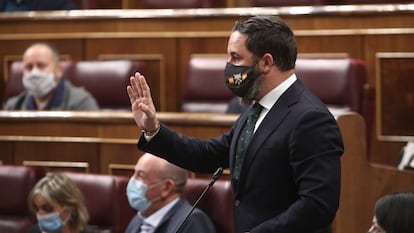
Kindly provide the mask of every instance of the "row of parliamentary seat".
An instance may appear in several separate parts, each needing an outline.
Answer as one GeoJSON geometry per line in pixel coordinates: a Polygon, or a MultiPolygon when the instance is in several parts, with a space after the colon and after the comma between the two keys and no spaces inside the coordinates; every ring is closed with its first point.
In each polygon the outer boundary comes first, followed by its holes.
{"type": "MultiPolygon", "coordinates": [[[[312,57],[308,58],[297,58],[296,65],[296,75],[310,90],[322,100],[335,115],[341,113],[352,112],[356,112],[363,116],[366,124],[367,139],[368,147],[370,142],[374,122],[375,102],[372,96],[373,87],[367,83],[367,74],[365,62],[359,59],[349,58],[345,57],[319,58],[312,57]]],[[[225,112],[227,108],[229,100],[234,96],[224,84],[224,74],[223,65],[226,61],[226,56],[214,55],[195,55],[191,57],[188,67],[189,68],[181,104],[181,111],[186,112],[212,112],[216,113],[225,112]]]]}
{"type": "MultiPolygon", "coordinates": [[[[374,119],[374,100],[366,97],[371,87],[367,84],[366,64],[361,60],[347,57],[317,58],[313,57],[309,58],[297,58],[296,67],[296,76],[331,109],[333,113],[337,113],[353,111],[362,115],[366,121],[367,131],[367,136],[370,137],[374,119]]],[[[147,61],[129,60],[98,60],[94,61],[62,61],[66,76],[73,84],[84,87],[96,98],[101,109],[115,109],[130,110],[130,102],[126,92],[126,87],[129,83],[129,77],[138,71],[146,75],[149,82],[159,78],[160,74],[149,70],[147,61]]],[[[224,82],[224,68],[228,56],[219,54],[194,54],[188,62],[187,77],[185,78],[179,112],[202,112],[225,113],[228,103],[234,96],[228,89],[224,82]]],[[[12,96],[16,95],[23,90],[22,81],[22,73],[23,65],[21,61],[14,61],[10,65],[4,92],[3,102],[12,96]]],[[[153,92],[161,89],[155,86],[151,86],[153,92]]],[[[157,95],[153,93],[154,97],[158,100],[157,95]]]]}
{"type": "MultiPolygon", "coordinates": [[[[410,2],[410,0],[339,0],[247,0],[247,5],[254,7],[271,7],[294,6],[311,6],[347,4],[378,4],[403,3],[410,2]]],[[[194,8],[205,8],[224,7],[222,1],[214,0],[176,0],[172,1],[158,0],[140,0],[135,3],[137,7],[147,9],[171,9],[194,8]]],[[[84,9],[122,8],[122,2],[117,0],[113,1],[91,0],[76,0],[79,8],[84,9]]]]}
{"type": "MultiPolygon", "coordinates": [[[[65,77],[75,85],[85,87],[96,99],[101,109],[130,109],[130,102],[126,91],[126,87],[129,83],[129,77],[137,71],[139,71],[145,74],[147,69],[145,61],[129,60],[97,60],[95,61],[62,61],[61,63],[65,72],[65,77]]],[[[23,63],[20,61],[15,61],[10,63],[5,81],[6,85],[3,97],[3,104],[9,98],[16,95],[24,90],[22,82],[23,70],[23,63]]]]}
{"type": "MultiPolygon", "coordinates": [[[[129,222],[136,212],[129,206],[126,194],[126,187],[130,177],[72,172],[64,171],[75,183],[79,188],[83,194],[86,206],[88,210],[90,217],[88,228],[89,232],[104,233],[123,233],[129,222]]],[[[47,173],[38,167],[4,165],[0,165],[0,187],[2,187],[0,194],[0,232],[15,233],[27,233],[31,225],[36,223],[35,215],[31,213],[28,207],[27,196],[34,185],[47,173]]],[[[232,197],[230,181],[226,180],[218,180],[208,191],[204,197],[200,201],[197,206],[209,215],[216,227],[218,233],[229,233],[233,232],[232,207],[232,197]]],[[[189,178],[183,195],[190,203],[194,203],[210,181],[207,179],[201,179],[189,178]]]]}

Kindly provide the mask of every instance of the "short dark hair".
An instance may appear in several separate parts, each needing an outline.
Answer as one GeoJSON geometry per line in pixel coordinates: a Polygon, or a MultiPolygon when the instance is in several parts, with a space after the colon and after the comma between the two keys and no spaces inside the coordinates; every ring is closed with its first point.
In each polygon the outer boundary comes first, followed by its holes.
{"type": "Polygon", "coordinates": [[[258,58],[260,58],[266,53],[271,53],[276,64],[281,71],[286,71],[294,68],[297,56],[297,52],[296,41],[292,30],[280,17],[274,16],[255,16],[250,18],[237,20],[234,25],[233,30],[247,35],[246,48],[258,58]]]}
{"type": "Polygon", "coordinates": [[[375,207],[375,216],[379,225],[388,233],[402,233],[413,232],[414,228],[414,223],[413,219],[414,213],[414,192],[398,192],[386,195],[382,197],[376,202],[375,207]]]}

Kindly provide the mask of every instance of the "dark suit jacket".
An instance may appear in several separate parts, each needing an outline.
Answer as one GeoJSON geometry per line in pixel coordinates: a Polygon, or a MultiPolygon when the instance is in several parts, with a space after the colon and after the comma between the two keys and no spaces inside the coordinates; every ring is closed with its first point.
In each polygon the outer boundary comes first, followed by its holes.
{"type": "MultiPolygon", "coordinates": [[[[236,188],[233,181],[235,232],[240,233],[249,231],[253,233],[259,232],[308,233],[327,233],[331,232],[330,226],[336,214],[339,204],[341,174],[340,157],[343,153],[343,146],[341,134],[336,121],[324,104],[303,85],[298,79],[280,98],[270,110],[253,136],[248,146],[243,164],[239,184],[236,188]]],[[[230,131],[216,138],[204,140],[184,136],[176,133],[162,125],[159,132],[147,143],[143,135],[138,143],[138,149],[162,156],[171,162],[196,172],[212,172],[219,167],[228,168],[232,171],[237,142],[241,131],[247,119],[250,109],[246,109],[240,116],[230,131]]]]}
{"type": "MultiPolygon", "coordinates": [[[[180,198],[178,202],[174,205],[161,221],[159,226],[156,228],[154,233],[175,233],[178,229],[180,225],[184,220],[187,214],[188,214],[192,207],[185,199],[180,198]]],[[[200,210],[196,208],[193,212],[188,220],[182,229],[181,233],[215,233],[215,228],[213,224],[209,218],[205,213],[200,210]]],[[[130,222],[125,232],[126,233],[139,233],[138,230],[143,220],[136,214],[130,222]]]]}
{"type": "MultiPolygon", "coordinates": [[[[22,0],[27,4],[29,12],[30,11],[34,11],[51,10],[73,10],[78,8],[74,0],[22,0]]],[[[0,10],[3,11],[8,0],[0,0],[0,10]]]]}

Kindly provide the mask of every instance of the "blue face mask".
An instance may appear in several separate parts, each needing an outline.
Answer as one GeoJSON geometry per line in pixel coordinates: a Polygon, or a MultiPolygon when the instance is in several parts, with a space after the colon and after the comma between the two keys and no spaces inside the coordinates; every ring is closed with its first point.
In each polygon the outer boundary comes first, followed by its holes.
{"type": "Polygon", "coordinates": [[[50,214],[39,216],[41,215],[37,215],[38,223],[40,230],[49,233],[60,233],[62,230],[65,224],[61,219],[60,216],[60,212],[55,212],[50,214]]]}
{"type": "Polygon", "coordinates": [[[126,191],[128,200],[131,207],[138,211],[143,211],[149,207],[151,205],[154,200],[150,201],[146,198],[146,196],[147,190],[161,184],[162,182],[152,185],[149,187],[141,181],[136,179],[132,176],[128,183],[126,191]]]}

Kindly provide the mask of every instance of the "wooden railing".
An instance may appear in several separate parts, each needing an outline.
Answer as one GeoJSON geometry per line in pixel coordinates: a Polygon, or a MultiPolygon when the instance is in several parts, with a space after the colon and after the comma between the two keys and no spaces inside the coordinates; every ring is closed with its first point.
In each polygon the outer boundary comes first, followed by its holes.
{"type": "MultiPolygon", "coordinates": [[[[130,112],[0,112],[0,159],[3,164],[10,164],[38,166],[45,166],[46,169],[73,170],[88,168],[90,173],[97,173],[121,175],[131,175],[135,164],[142,152],[136,148],[136,143],[141,132],[135,125],[130,112]]],[[[355,113],[337,115],[337,120],[343,136],[345,151],[341,158],[342,164],[342,182],[340,206],[333,227],[335,233],[365,232],[370,225],[375,201],[384,194],[397,191],[414,191],[414,171],[398,171],[395,167],[385,166],[373,163],[367,159],[365,137],[364,121],[361,116],[355,113]]],[[[163,123],[180,133],[202,138],[217,136],[229,129],[236,119],[237,115],[166,113],[162,112],[157,115],[163,123]]]]}

